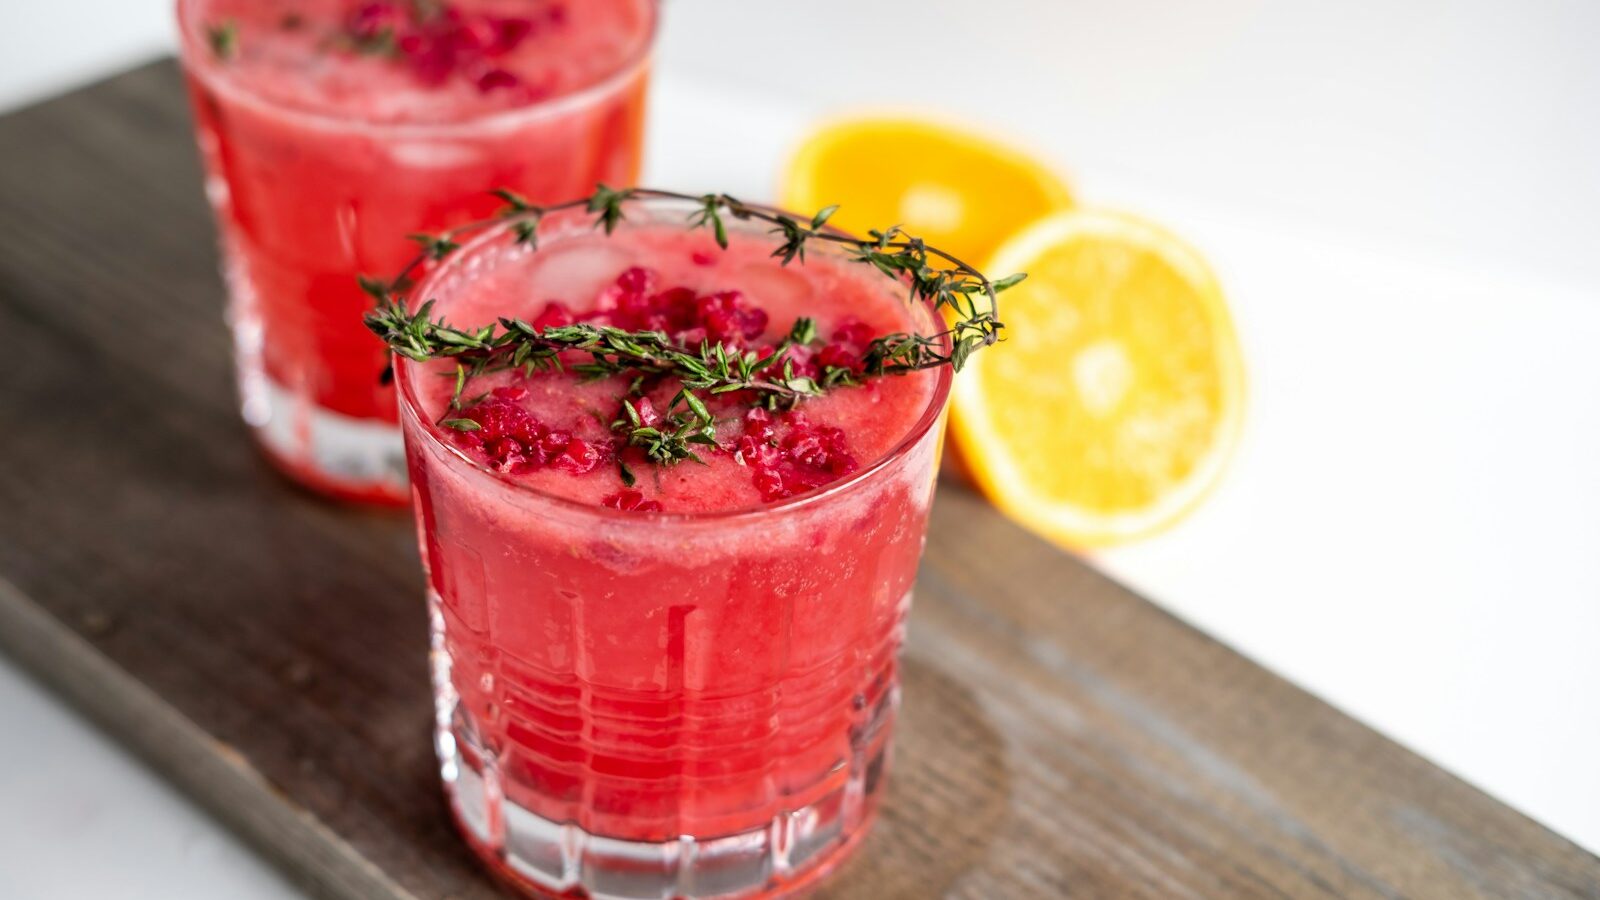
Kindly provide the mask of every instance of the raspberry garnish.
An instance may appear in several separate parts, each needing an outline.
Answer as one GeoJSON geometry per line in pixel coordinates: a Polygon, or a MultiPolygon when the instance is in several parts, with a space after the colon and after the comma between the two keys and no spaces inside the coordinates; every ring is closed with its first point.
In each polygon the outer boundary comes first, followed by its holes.
{"type": "Polygon", "coordinates": [[[668,330],[676,332],[696,326],[698,305],[694,290],[684,287],[675,287],[662,291],[650,299],[654,310],[665,318],[668,330]]]}
{"type": "Polygon", "coordinates": [[[533,327],[542,331],[547,328],[569,326],[575,321],[572,313],[565,304],[559,301],[550,301],[534,319],[532,323],[533,327]]]}
{"type": "Polygon", "coordinates": [[[492,61],[516,50],[523,42],[543,28],[564,26],[567,14],[562,4],[549,4],[538,17],[467,13],[448,3],[421,4],[376,0],[357,4],[346,17],[343,30],[355,50],[364,53],[398,56],[424,84],[439,85],[458,74],[470,79],[483,93],[507,89],[525,89],[532,97],[542,94],[542,89],[527,87],[514,73],[492,61]]]}
{"type": "Polygon", "coordinates": [[[575,436],[569,440],[561,452],[550,461],[550,466],[575,474],[585,474],[595,469],[603,461],[604,455],[600,447],[575,436]]]}
{"type": "Polygon", "coordinates": [[[380,40],[386,32],[391,35],[405,24],[405,18],[398,4],[394,2],[365,2],[357,5],[346,18],[345,28],[348,35],[357,42],[363,43],[380,40]]]}
{"type": "Polygon", "coordinates": [[[486,72],[477,79],[477,86],[480,91],[487,93],[498,88],[510,88],[518,86],[521,82],[517,76],[507,70],[496,68],[486,72]]]}
{"type": "Polygon", "coordinates": [[[860,320],[853,317],[846,317],[840,321],[836,327],[832,336],[833,341],[857,350],[864,349],[875,337],[873,328],[860,320]]]}
{"type": "Polygon", "coordinates": [[[747,435],[739,438],[735,443],[735,454],[739,462],[757,469],[759,471],[774,468],[781,461],[781,450],[772,444],[747,435]]]}
{"type": "Polygon", "coordinates": [[[656,274],[651,270],[636,266],[625,270],[616,278],[616,286],[624,292],[641,295],[649,292],[653,289],[656,279],[656,274]]]}
{"type": "Polygon", "coordinates": [[[839,322],[832,335],[832,341],[818,350],[815,355],[816,369],[825,372],[829,369],[843,370],[853,376],[861,376],[865,371],[864,353],[875,337],[872,327],[853,317],[846,317],[839,322]]]}
{"type": "Polygon", "coordinates": [[[679,286],[656,291],[659,275],[653,270],[641,267],[625,269],[597,298],[595,311],[585,319],[627,330],[647,330],[665,333],[684,346],[697,347],[704,341],[723,344],[731,349],[742,350],[764,333],[769,323],[769,316],[764,310],[750,306],[741,291],[724,291],[700,296],[690,288],[679,286]]]}
{"type": "Polygon", "coordinates": [[[462,433],[484,444],[492,442],[503,437],[514,437],[526,440],[542,431],[542,427],[535,418],[516,402],[526,397],[526,389],[504,387],[495,389],[489,396],[466,411],[461,417],[478,423],[478,430],[462,433]]]}
{"type": "Polygon", "coordinates": [[[757,407],[746,412],[744,428],[745,435],[764,442],[770,442],[774,441],[776,433],[773,414],[765,409],[757,407]]]}
{"type": "MultiPolygon", "coordinates": [[[[659,289],[659,272],[636,265],[626,269],[601,290],[593,310],[577,315],[561,301],[549,301],[532,322],[540,330],[584,321],[629,330],[657,330],[683,346],[700,346],[700,340],[716,343],[765,361],[780,351],[775,343],[749,344],[763,335],[770,317],[736,289],[701,294],[683,285],[659,289]]],[[[824,486],[860,469],[841,428],[815,423],[799,411],[775,412],[760,406],[749,407],[748,391],[732,391],[701,399],[716,404],[725,422],[729,410],[743,410],[739,435],[704,441],[700,451],[723,455],[750,469],[752,481],[764,501],[773,502],[824,486]]],[[[616,443],[590,441],[563,430],[549,428],[525,409],[528,389],[514,385],[496,389],[460,414],[479,427],[457,432],[457,444],[478,451],[498,471],[517,473],[551,468],[574,474],[594,472],[602,463],[619,459],[616,443]]],[[[833,329],[830,341],[822,346],[795,344],[782,348],[783,360],[764,370],[814,378],[842,369],[856,376],[864,373],[863,353],[874,337],[872,328],[859,320],[847,317],[833,329]]],[[[646,390],[636,378],[618,401],[621,408],[611,425],[618,434],[631,435],[635,429],[659,429],[668,433],[684,425],[686,412],[659,408],[651,397],[665,397],[670,389],[653,380],[646,390]]],[[[606,505],[625,510],[658,511],[661,505],[631,488],[605,498],[606,505]]],[[[619,466],[630,483],[626,464],[619,466]]]]}
{"type": "Polygon", "coordinates": [[[509,386],[495,389],[488,396],[464,410],[457,418],[475,423],[478,428],[470,430],[455,429],[452,436],[459,447],[482,454],[488,464],[499,471],[514,474],[537,470],[546,466],[575,474],[587,474],[613,456],[614,451],[608,442],[591,442],[564,431],[548,428],[520,404],[529,396],[525,388],[509,386]]]}
{"type": "Polygon", "coordinates": [[[493,17],[488,20],[494,32],[493,40],[488,51],[494,56],[512,51],[534,31],[535,25],[530,19],[517,17],[493,17]]]}
{"type": "Polygon", "coordinates": [[[847,370],[855,375],[861,375],[865,370],[865,365],[860,355],[848,347],[840,344],[830,344],[822,348],[816,355],[816,363],[824,369],[829,368],[838,368],[847,370]]]}
{"type": "Polygon", "coordinates": [[[558,455],[564,452],[573,439],[570,433],[557,430],[545,432],[539,436],[531,449],[535,449],[540,453],[541,461],[547,463],[554,460],[558,455]]]}
{"type": "Polygon", "coordinates": [[[602,501],[602,505],[611,508],[624,511],[647,512],[659,512],[663,510],[662,504],[654,500],[646,500],[641,492],[633,489],[625,489],[606,497],[602,501]]]}
{"type": "Polygon", "coordinates": [[[764,501],[770,502],[787,498],[824,485],[856,471],[859,466],[854,456],[850,453],[844,432],[836,427],[815,425],[800,413],[790,412],[778,417],[758,407],[745,414],[744,435],[735,443],[735,455],[740,462],[754,469],[753,482],[764,501]],[[786,431],[780,441],[778,434],[780,423],[786,431]]]}

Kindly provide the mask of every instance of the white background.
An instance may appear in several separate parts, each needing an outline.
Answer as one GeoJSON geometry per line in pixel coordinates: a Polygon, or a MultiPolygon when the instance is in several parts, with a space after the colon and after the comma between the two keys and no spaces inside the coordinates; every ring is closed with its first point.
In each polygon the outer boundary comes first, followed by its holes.
{"type": "MultiPolygon", "coordinates": [[[[758,3],[747,0],[672,0],[660,50],[648,181],[688,188],[770,193],[780,159],[810,120],[838,108],[907,107],[954,115],[1013,136],[1062,167],[1087,202],[1132,209],[1162,221],[1197,244],[1219,271],[1241,328],[1253,392],[1244,444],[1221,489],[1190,519],[1165,536],[1098,556],[1095,562],[1205,629],[1593,850],[1600,842],[1600,281],[1600,7],[1593,2],[1443,0],[1320,2],[1061,0],[758,3]]],[[[0,722],[31,739],[0,744],[0,897],[284,897],[293,892],[248,852],[17,673],[0,663],[0,722]]],[[[0,32],[0,108],[20,103],[161,51],[170,40],[166,0],[2,1],[9,25],[0,32]]]]}

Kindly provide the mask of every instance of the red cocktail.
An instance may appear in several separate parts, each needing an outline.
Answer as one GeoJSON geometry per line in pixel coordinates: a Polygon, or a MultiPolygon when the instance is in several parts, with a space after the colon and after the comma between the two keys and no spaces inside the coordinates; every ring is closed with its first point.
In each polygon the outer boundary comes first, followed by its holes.
{"type": "MultiPolygon", "coordinates": [[[[574,323],[699,351],[700,358],[760,366],[745,382],[818,388],[811,397],[703,385],[695,407],[683,399],[684,378],[594,352],[561,352],[560,362],[476,372],[456,358],[398,361],[401,413],[432,606],[438,749],[454,812],[473,849],[523,888],[601,898],[764,896],[786,892],[833,868],[867,829],[880,791],[897,699],[896,658],[934,490],[942,419],[951,377],[948,366],[871,378],[864,368],[874,339],[893,332],[931,335],[934,349],[950,347],[930,306],[907,300],[907,284],[818,244],[784,267],[765,228],[732,220],[726,249],[706,229],[686,230],[683,209],[632,204],[614,235],[595,228],[587,214],[547,214],[531,246],[511,224],[495,227],[445,258],[409,295],[434,302],[427,315],[469,332],[512,317],[537,334],[564,336],[574,323]]],[[[390,342],[404,352],[403,315],[390,342]]]]}
{"type": "Polygon", "coordinates": [[[356,499],[403,501],[406,487],[392,390],[378,384],[384,356],[359,323],[374,301],[358,287],[357,274],[393,274],[416,250],[407,233],[435,231],[485,214],[496,202],[484,192],[499,185],[547,201],[589,192],[597,182],[627,183],[638,174],[649,53],[657,14],[652,0],[178,0],[183,52],[211,202],[221,231],[244,414],[270,456],[298,479],[325,492],[356,499]]]}

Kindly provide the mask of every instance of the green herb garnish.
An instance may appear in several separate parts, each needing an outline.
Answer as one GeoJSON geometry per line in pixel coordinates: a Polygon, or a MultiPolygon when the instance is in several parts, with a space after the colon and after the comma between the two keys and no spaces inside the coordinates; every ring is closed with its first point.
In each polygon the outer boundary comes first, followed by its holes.
{"type": "Polygon", "coordinates": [[[206,31],[206,37],[213,53],[219,60],[226,61],[230,60],[237,55],[239,38],[238,24],[230,19],[219,24],[207,26],[206,31]]]}
{"type": "MultiPolygon", "coordinates": [[[[1004,327],[998,317],[998,293],[1023,280],[1021,273],[993,282],[966,263],[894,227],[859,240],[825,227],[837,207],[827,207],[805,221],[768,207],[745,203],[727,194],[690,195],[642,188],[613,189],[601,184],[590,197],[551,206],[538,206],[507,190],[494,192],[506,205],[499,216],[434,235],[409,235],[423,250],[392,284],[361,278],[362,288],[378,300],[378,308],[365,316],[366,326],[384,340],[391,352],[419,362],[450,358],[457,362],[451,408],[459,411],[465,386],[478,375],[516,369],[525,373],[562,368],[563,353],[583,353],[587,358],[566,368],[593,379],[634,373],[634,394],[645,377],[675,377],[682,387],[657,423],[645,424],[625,402],[626,420],[613,426],[658,465],[699,459],[693,445],[715,445],[715,422],[704,397],[744,390],[769,409],[790,408],[806,399],[869,378],[903,374],[948,365],[959,371],[973,352],[997,342],[1004,327]],[[925,301],[941,312],[954,312],[949,329],[935,334],[894,333],[873,339],[862,355],[861,373],[829,365],[817,379],[796,374],[784,351],[818,340],[813,320],[799,317],[769,357],[707,341],[691,348],[665,334],[582,323],[538,329],[518,318],[501,318],[497,324],[466,332],[432,316],[432,299],[411,312],[403,295],[418,267],[430,260],[440,261],[459,248],[461,236],[509,221],[518,242],[535,245],[539,222],[551,212],[581,208],[594,216],[595,226],[609,234],[624,220],[626,205],[648,199],[693,202],[688,227],[709,229],[719,246],[729,246],[725,218],[768,222],[780,240],[772,255],[786,265],[805,258],[806,247],[815,240],[842,246],[852,258],[908,285],[908,299],[925,301]]],[[[472,420],[448,419],[443,424],[455,428],[472,420]]],[[[623,481],[632,484],[632,473],[623,466],[623,481]]]]}

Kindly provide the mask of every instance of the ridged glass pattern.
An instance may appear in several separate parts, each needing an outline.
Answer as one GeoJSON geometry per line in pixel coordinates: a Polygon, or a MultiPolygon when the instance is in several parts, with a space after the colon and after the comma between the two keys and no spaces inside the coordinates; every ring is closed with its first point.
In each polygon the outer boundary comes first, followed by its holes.
{"type": "Polygon", "coordinates": [[[736,897],[758,894],[809,879],[842,854],[872,815],[884,769],[898,694],[895,666],[902,630],[898,618],[873,642],[751,692],[640,698],[625,696],[566,674],[531,671],[527,664],[500,650],[453,640],[449,611],[435,593],[430,595],[438,748],[442,775],[457,821],[479,851],[510,877],[555,894],[581,889],[595,899],[736,897]],[[474,702],[463,700],[453,659],[476,652],[474,702]],[[612,837],[584,826],[616,817],[628,819],[632,839],[612,837]]]}

